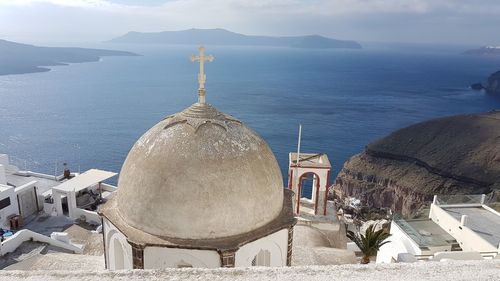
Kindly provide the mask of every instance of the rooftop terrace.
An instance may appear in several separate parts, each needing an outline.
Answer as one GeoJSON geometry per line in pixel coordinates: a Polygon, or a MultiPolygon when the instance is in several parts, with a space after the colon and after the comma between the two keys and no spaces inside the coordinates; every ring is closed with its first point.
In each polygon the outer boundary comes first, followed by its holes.
{"type": "MultiPolygon", "coordinates": [[[[299,162],[301,166],[315,167],[326,168],[330,168],[331,164],[326,154],[322,153],[300,153],[300,157],[299,162]]],[[[289,159],[290,165],[295,165],[297,161],[297,154],[298,153],[293,152],[289,153],[289,159]]]]}
{"type": "Polygon", "coordinates": [[[430,219],[427,218],[423,219],[418,219],[406,220],[399,216],[394,216],[394,222],[416,243],[417,243],[420,248],[424,248],[445,246],[449,246],[451,247],[458,243],[455,239],[438,225],[430,219]]]}
{"type": "Polygon", "coordinates": [[[467,227],[468,227],[479,235],[485,240],[495,247],[497,247],[500,243],[500,216],[491,211],[486,209],[482,207],[451,207],[441,206],[446,212],[452,216],[459,222],[464,214],[470,218],[467,222],[467,227]]]}

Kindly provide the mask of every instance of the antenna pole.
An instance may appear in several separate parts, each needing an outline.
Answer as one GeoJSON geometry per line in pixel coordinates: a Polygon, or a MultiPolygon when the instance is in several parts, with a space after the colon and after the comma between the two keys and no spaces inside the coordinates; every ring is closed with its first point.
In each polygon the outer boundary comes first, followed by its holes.
{"type": "MultiPolygon", "coordinates": [[[[302,130],[302,126],[303,125],[299,124],[298,144],[297,145],[297,153],[295,169],[295,177],[294,181],[296,185],[295,189],[296,187],[297,192],[299,192],[300,181],[300,177],[298,174],[298,169],[300,162],[299,163],[300,157],[301,137],[302,130]]],[[[296,197],[297,200],[295,210],[296,214],[299,214],[299,208],[301,196],[301,194],[297,194],[296,197]]],[[[292,183],[292,188],[294,188],[294,186],[292,183]]]]}
{"type": "Polygon", "coordinates": [[[298,137],[297,154],[296,165],[298,168],[300,158],[300,154],[301,140],[302,125],[300,123],[299,126],[299,132],[298,137]]]}

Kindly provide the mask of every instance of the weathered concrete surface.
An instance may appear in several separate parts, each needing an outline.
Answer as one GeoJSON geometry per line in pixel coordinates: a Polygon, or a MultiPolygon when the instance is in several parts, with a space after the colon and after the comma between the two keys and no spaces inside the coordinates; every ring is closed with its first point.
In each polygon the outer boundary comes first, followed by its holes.
{"type": "Polygon", "coordinates": [[[16,281],[20,280],[25,281],[40,280],[51,281],[60,280],[71,281],[75,280],[82,281],[104,281],[108,280],[121,281],[147,280],[151,281],[162,280],[188,280],[243,281],[258,280],[265,281],[269,280],[306,281],[360,281],[364,280],[377,281],[419,281],[423,280],[436,281],[450,280],[459,281],[497,281],[500,274],[500,260],[493,261],[465,261],[431,262],[388,264],[321,266],[269,268],[261,267],[238,269],[178,269],[119,271],[91,271],[83,269],[76,271],[0,271],[0,280],[16,281]]]}
{"type": "Polygon", "coordinates": [[[157,236],[187,239],[208,239],[232,236],[252,231],[269,223],[280,215],[283,205],[283,180],[276,158],[264,140],[256,133],[234,118],[218,111],[210,105],[196,103],[182,112],[168,117],[154,126],[139,139],[129,153],[120,173],[117,195],[117,208],[123,219],[131,226],[157,236]]]}
{"type": "Polygon", "coordinates": [[[5,270],[25,270],[29,271],[42,270],[46,271],[61,270],[65,270],[69,271],[74,270],[78,271],[83,270],[91,271],[102,270],[105,268],[104,256],[83,255],[66,253],[52,251],[44,254],[40,254],[24,260],[5,268],[5,270]]]}
{"type": "Polygon", "coordinates": [[[364,152],[354,156],[345,163],[335,182],[335,190],[342,196],[354,196],[361,199],[364,204],[377,208],[384,207],[409,215],[424,204],[432,201],[433,195],[474,194],[489,193],[500,189],[500,111],[475,115],[465,115],[436,119],[418,124],[399,130],[384,138],[368,145],[364,152]]]}
{"type": "Polygon", "coordinates": [[[313,227],[299,224],[294,227],[293,243],[292,266],[321,265],[333,265],[357,263],[356,257],[354,252],[345,249],[333,248],[330,242],[324,233],[313,227]]]}

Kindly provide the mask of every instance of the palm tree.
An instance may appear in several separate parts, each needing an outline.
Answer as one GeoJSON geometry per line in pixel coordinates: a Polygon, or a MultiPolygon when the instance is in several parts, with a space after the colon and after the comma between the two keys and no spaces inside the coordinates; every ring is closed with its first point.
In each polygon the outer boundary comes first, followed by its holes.
{"type": "Polygon", "coordinates": [[[361,234],[356,234],[351,231],[347,231],[347,237],[352,240],[356,244],[363,254],[363,257],[361,263],[364,264],[368,264],[370,261],[370,257],[376,255],[381,246],[391,241],[383,241],[392,235],[385,231],[385,229],[381,229],[377,231],[373,231],[376,225],[372,223],[366,230],[365,235],[361,234]]]}

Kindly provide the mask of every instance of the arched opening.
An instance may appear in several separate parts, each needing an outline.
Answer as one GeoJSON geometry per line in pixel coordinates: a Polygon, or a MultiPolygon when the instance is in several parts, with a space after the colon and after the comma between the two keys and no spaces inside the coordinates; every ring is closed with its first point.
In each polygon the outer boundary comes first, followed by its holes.
{"type": "Polygon", "coordinates": [[[251,265],[254,266],[270,266],[271,256],[270,252],[267,250],[260,250],[258,254],[256,255],[252,261],[251,265]]]}
{"type": "Polygon", "coordinates": [[[307,173],[309,174],[305,174],[301,177],[300,186],[301,186],[300,191],[300,198],[305,198],[311,200],[313,200],[313,187],[315,179],[315,175],[311,173],[307,173]]]}
{"type": "Polygon", "coordinates": [[[114,251],[113,251],[115,263],[115,269],[124,269],[124,251],[122,246],[118,239],[114,239],[113,244],[114,251]]]}
{"type": "Polygon", "coordinates": [[[296,211],[298,215],[300,211],[300,204],[301,198],[306,198],[310,200],[314,205],[314,212],[317,213],[318,195],[319,190],[320,186],[320,177],[316,173],[312,172],[306,172],[299,177],[298,186],[297,202],[296,211]]]}

